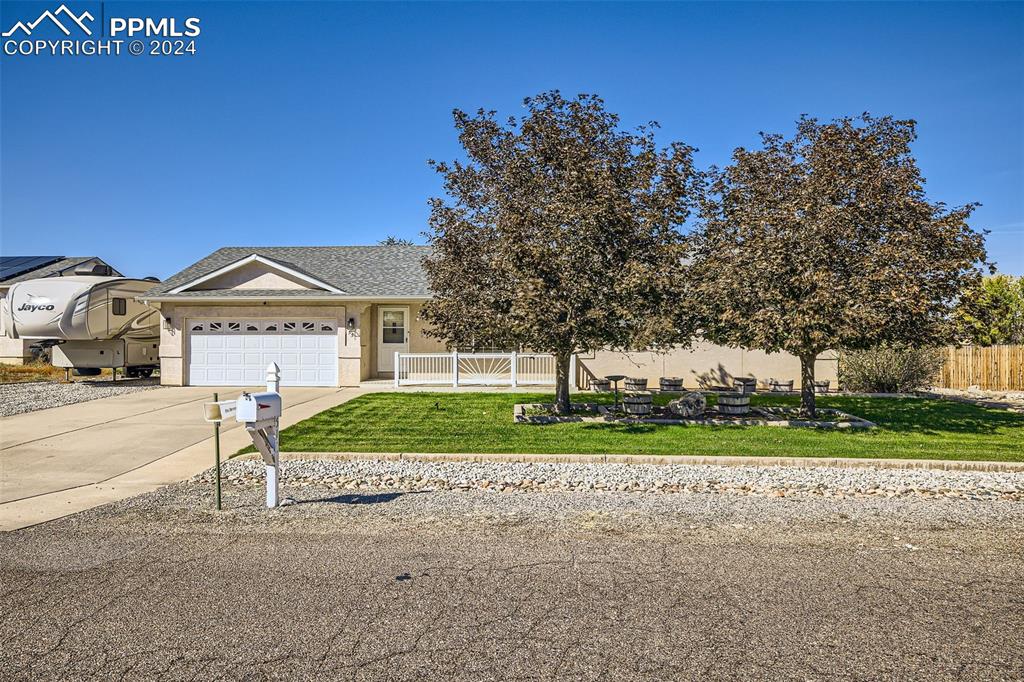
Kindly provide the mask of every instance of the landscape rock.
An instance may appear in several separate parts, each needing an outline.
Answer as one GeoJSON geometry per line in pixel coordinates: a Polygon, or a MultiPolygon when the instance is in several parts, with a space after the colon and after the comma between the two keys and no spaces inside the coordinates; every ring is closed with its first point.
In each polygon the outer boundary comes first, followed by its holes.
{"type": "MultiPolygon", "coordinates": [[[[913,469],[759,466],[601,464],[576,464],[504,462],[459,462],[290,460],[282,464],[282,483],[288,486],[327,486],[351,490],[378,488],[405,491],[440,490],[501,492],[584,491],[647,494],[721,494],[778,498],[845,498],[864,499],[915,498],[913,499],[1024,502],[1024,472],[990,472],[913,469]]],[[[222,478],[233,486],[261,485],[264,473],[263,462],[235,460],[222,466],[222,478]]],[[[193,481],[212,482],[213,469],[196,476],[193,481]]]]}
{"type": "Polygon", "coordinates": [[[69,384],[47,381],[40,381],[0,384],[0,417],[4,417],[73,404],[119,395],[160,388],[159,378],[133,379],[118,379],[115,383],[108,378],[81,380],[69,384]]]}
{"type": "Polygon", "coordinates": [[[697,392],[689,392],[677,399],[670,401],[668,405],[670,411],[676,415],[687,418],[697,417],[703,414],[707,405],[705,396],[701,393],[697,392]]]}

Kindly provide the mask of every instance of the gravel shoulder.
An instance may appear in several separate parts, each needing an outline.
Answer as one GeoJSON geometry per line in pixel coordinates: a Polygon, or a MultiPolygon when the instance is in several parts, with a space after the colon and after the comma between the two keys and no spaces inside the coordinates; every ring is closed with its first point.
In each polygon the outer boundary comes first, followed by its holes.
{"type": "MultiPolygon", "coordinates": [[[[322,485],[338,490],[381,488],[409,491],[460,490],[477,489],[492,492],[523,491],[610,491],[636,493],[725,493],[751,496],[849,498],[907,498],[1024,501],[1024,472],[955,471],[915,469],[774,466],[729,466],[678,464],[663,465],[599,463],[483,462],[392,460],[302,460],[287,460],[282,466],[283,481],[292,486],[322,485]]],[[[235,484],[261,483],[265,472],[262,459],[233,460],[222,466],[222,477],[235,484]]],[[[193,479],[212,483],[215,474],[211,468],[193,479]]]]}
{"type": "MultiPolygon", "coordinates": [[[[244,473],[255,464],[232,462],[224,493],[225,511],[212,511],[213,487],[198,479],[25,530],[0,535],[0,668],[13,677],[48,679],[73,677],[417,680],[628,679],[1020,679],[1024,673],[1024,502],[914,495],[845,497],[799,494],[784,497],[735,491],[647,492],[422,486],[417,492],[383,485],[338,489],[346,483],[285,478],[288,506],[263,510],[261,481],[244,473]]],[[[970,479],[977,485],[1008,485],[1004,479],[970,479]]]]}
{"type": "Polygon", "coordinates": [[[6,383],[0,385],[0,417],[4,417],[104,398],[160,388],[159,378],[133,379],[129,378],[119,379],[115,382],[106,378],[94,380],[79,380],[69,384],[47,381],[6,383]]]}

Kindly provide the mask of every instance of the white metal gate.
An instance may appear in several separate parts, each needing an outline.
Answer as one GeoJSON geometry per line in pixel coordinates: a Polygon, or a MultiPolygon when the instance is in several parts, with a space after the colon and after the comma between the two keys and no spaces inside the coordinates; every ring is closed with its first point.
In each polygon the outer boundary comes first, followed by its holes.
{"type": "MultiPolygon", "coordinates": [[[[408,385],[448,385],[456,387],[465,385],[494,386],[555,385],[555,357],[549,354],[527,353],[452,353],[394,353],[394,360],[396,369],[394,383],[396,387],[408,385]]],[[[573,367],[570,372],[571,377],[576,363],[573,356],[573,367]]]]}

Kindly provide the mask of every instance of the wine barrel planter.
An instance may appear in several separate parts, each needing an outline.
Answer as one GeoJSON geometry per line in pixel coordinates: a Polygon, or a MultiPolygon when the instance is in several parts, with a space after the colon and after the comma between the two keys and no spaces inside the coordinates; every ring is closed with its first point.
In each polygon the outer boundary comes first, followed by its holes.
{"type": "Polygon", "coordinates": [[[627,395],[623,400],[623,407],[626,414],[634,416],[646,416],[651,414],[652,408],[652,396],[648,393],[635,393],[637,394],[627,395]]]}
{"type": "Polygon", "coordinates": [[[756,378],[739,377],[733,379],[733,386],[738,392],[746,394],[755,392],[757,382],[756,378]]]}
{"type": "Polygon", "coordinates": [[[647,378],[641,378],[627,377],[624,382],[624,387],[626,391],[647,391],[647,378]]]}
{"type": "Polygon", "coordinates": [[[778,381],[773,379],[769,381],[770,390],[773,392],[793,392],[794,380],[784,381],[778,381]]]}
{"type": "Polygon", "coordinates": [[[676,377],[661,377],[659,380],[659,387],[662,392],[679,392],[683,391],[683,379],[676,377]]]}
{"type": "Polygon", "coordinates": [[[750,398],[749,394],[739,393],[721,393],[718,397],[718,411],[723,414],[737,415],[741,415],[749,413],[749,408],[750,398]]]}
{"type": "Polygon", "coordinates": [[[829,380],[818,380],[814,382],[814,393],[824,394],[829,392],[830,382],[829,380]]]}
{"type": "Polygon", "coordinates": [[[592,391],[599,392],[607,392],[611,391],[611,382],[607,379],[593,379],[590,383],[590,387],[592,391]]]}

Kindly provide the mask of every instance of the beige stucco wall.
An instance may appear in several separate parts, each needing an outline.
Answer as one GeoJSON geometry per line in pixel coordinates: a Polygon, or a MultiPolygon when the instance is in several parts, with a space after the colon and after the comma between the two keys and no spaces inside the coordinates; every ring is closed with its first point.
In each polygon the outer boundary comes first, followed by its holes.
{"type": "MultiPolygon", "coordinates": [[[[161,325],[161,384],[182,386],[186,382],[189,351],[184,331],[189,320],[215,318],[329,317],[335,320],[338,327],[338,386],[357,386],[362,380],[391,376],[378,371],[379,306],[408,306],[410,323],[409,353],[444,352],[448,350],[444,341],[425,335],[426,325],[419,317],[423,303],[406,301],[298,303],[281,300],[258,304],[161,304],[161,315],[171,321],[161,325]],[[349,317],[354,319],[354,330],[346,327],[349,317]]],[[[586,388],[590,377],[602,377],[612,374],[646,377],[653,388],[662,376],[683,377],[686,386],[730,385],[733,376],[753,376],[763,383],[771,378],[800,384],[800,370],[798,358],[785,353],[770,354],[699,343],[688,349],[679,348],[667,353],[602,351],[578,356],[578,381],[581,388],[586,388]]],[[[834,353],[825,353],[816,364],[816,378],[829,380],[836,386],[837,359],[834,353]]],[[[23,345],[23,342],[0,337],[0,353],[5,354],[6,343],[23,345]]]]}
{"type": "Polygon", "coordinates": [[[410,325],[410,352],[415,353],[423,353],[444,352],[448,350],[446,344],[443,340],[425,335],[425,331],[428,325],[420,318],[420,314],[423,304],[411,304],[410,309],[411,322],[410,325]]]}
{"type": "Polygon", "coordinates": [[[0,338],[0,364],[8,364],[21,365],[31,360],[31,354],[29,351],[30,342],[20,339],[13,339],[3,334],[0,338]]]}
{"type": "MultiPolygon", "coordinates": [[[[577,360],[580,383],[585,388],[589,377],[602,377],[615,374],[647,378],[651,387],[657,387],[659,377],[682,377],[687,388],[714,385],[730,385],[733,377],[755,377],[761,384],[770,379],[785,381],[794,380],[794,387],[800,386],[800,364],[798,358],[787,353],[768,353],[725,347],[701,342],[688,349],[679,348],[666,353],[640,352],[623,353],[606,351],[580,355],[577,360]]],[[[838,363],[836,353],[828,352],[819,357],[815,369],[816,379],[832,381],[831,388],[836,388],[838,363]]]]}
{"type": "Polygon", "coordinates": [[[372,304],[366,303],[350,304],[350,309],[358,312],[358,337],[360,352],[360,379],[365,380],[373,378],[375,370],[373,349],[375,345],[374,336],[374,317],[372,304]]]}

